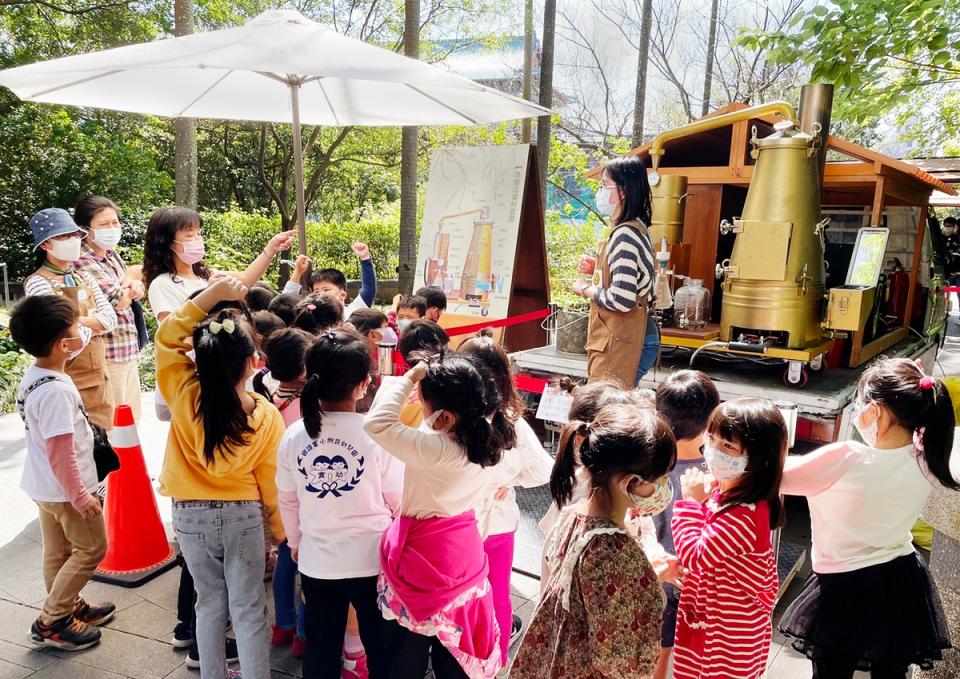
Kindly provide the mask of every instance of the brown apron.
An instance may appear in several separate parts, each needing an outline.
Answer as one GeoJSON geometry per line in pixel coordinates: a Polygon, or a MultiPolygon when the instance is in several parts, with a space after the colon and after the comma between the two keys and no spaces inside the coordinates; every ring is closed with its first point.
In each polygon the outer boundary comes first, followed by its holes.
{"type": "MultiPolygon", "coordinates": [[[[620,382],[626,390],[633,388],[643,348],[648,316],[648,301],[638,299],[638,306],[629,312],[621,312],[605,309],[592,300],[590,305],[587,343],[588,359],[587,371],[589,380],[612,379],[620,382]]],[[[607,287],[612,280],[607,254],[608,239],[600,244],[597,266],[601,276],[600,287],[607,287]]],[[[612,231],[610,237],[620,228],[631,225],[646,236],[647,228],[637,221],[630,221],[617,226],[612,231]]]]}
{"type": "MultiPolygon", "coordinates": [[[[84,406],[91,420],[108,431],[112,429],[114,412],[113,394],[107,369],[104,339],[99,336],[93,336],[83,351],[67,363],[66,372],[72,379],[80,395],[84,406]]],[[[62,277],[48,274],[42,269],[36,273],[50,282],[54,292],[71,300],[77,307],[81,316],[90,316],[95,309],[94,294],[83,277],[78,272],[74,274],[77,286],[72,288],[58,286],[53,283],[62,283],[62,277]],[[85,292],[84,299],[80,299],[80,290],[85,292]]]]}

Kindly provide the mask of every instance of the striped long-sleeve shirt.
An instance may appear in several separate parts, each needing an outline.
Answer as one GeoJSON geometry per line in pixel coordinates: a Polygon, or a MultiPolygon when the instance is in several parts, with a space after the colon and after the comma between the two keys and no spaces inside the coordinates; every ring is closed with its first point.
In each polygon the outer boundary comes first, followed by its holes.
{"type": "MultiPolygon", "coordinates": [[[[86,271],[75,270],[72,275],[81,277],[94,298],[95,308],[91,308],[91,313],[103,326],[103,331],[95,332],[85,326],[80,326],[80,331],[85,343],[89,342],[92,336],[107,334],[114,330],[117,324],[117,315],[111,303],[98,284],[86,271]]],[[[24,289],[26,296],[58,294],[65,286],[61,281],[54,281],[42,276],[34,274],[28,277],[24,282],[24,289]]]]}
{"type": "Polygon", "coordinates": [[[768,503],[737,505],[720,512],[719,495],[716,491],[706,504],[684,500],[675,502],[672,529],[676,551],[682,565],[690,570],[684,581],[678,612],[674,660],[674,678],[679,679],[758,679],[765,671],[772,633],[771,613],[778,588],[776,566],[770,539],[768,503]]]}
{"type": "Polygon", "coordinates": [[[654,258],[650,237],[629,225],[622,225],[614,230],[606,246],[606,251],[611,280],[603,280],[594,293],[594,301],[603,308],[620,312],[628,312],[637,307],[638,299],[647,299],[652,291],[654,272],[654,258]]]}

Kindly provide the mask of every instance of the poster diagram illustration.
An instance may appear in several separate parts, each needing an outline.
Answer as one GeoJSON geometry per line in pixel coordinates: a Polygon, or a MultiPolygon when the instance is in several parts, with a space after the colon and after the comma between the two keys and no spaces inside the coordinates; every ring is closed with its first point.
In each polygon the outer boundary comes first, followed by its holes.
{"type": "Polygon", "coordinates": [[[448,313],[468,316],[502,318],[507,317],[517,246],[517,240],[529,152],[529,145],[511,145],[441,149],[433,152],[423,215],[418,256],[417,285],[441,288],[448,297],[448,313]]]}

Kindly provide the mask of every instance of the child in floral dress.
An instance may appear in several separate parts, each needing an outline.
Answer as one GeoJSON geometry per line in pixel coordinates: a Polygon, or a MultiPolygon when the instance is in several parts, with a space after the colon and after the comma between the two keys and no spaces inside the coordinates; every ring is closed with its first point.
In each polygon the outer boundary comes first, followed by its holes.
{"type": "Polygon", "coordinates": [[[592,424],[578,423],[563,439],[551,480],[551,491],[558,504],[570,494],[575,472],[575,439],[583,437],[578,452],[592,492],[585,501],[565,508],[547,539],[546,551],[555,568],[511,670],[512,679],[619,677],[640,677],[652,674],[659,654],[659,633],[664,600],[658,580],[638,541],[624,528],[624,517],[629,509],[644,517],[660,513],[672,499],[672,489],[667,474],[675,464],[675,441],[668,427],[652,409],[639,409],[626,403],[603,406],[592,424]]]}

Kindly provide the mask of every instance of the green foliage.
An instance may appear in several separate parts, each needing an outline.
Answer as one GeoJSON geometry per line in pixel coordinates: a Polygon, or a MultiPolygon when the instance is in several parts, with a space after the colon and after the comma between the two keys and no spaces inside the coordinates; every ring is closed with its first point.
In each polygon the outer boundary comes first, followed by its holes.
{"type": "MultiPolygon", "coordinates": [[[[360,278],[359,262],[350,247],[355,241],[362,241],[368,244],[377,274],[382,278],[394,278],[398,264],[399,240],[399,203],[392,203],[379,213],[367,215],[361,222],[307,222],[308,254],[319,266],[340,268],[348,278],[360,278]]],[[[215,268],[223,270],[243,270],[257,253],[261,251],[271,236],[280,230],[279,217],[233,211],[223,213],[204,213],[204,236],[208,246],[208,263],[215,268]]],[[[276,260],[268,276],[274,284],[279,273],[276,260]]],[[[294,257],[297,250],[295,245],[289,257],[294,257]]]]}
{"type": "Polygon", "coordinates": [[[546,215],[546,235],[547,255],[551,289],[550,294],[551,301],[555,302],[568,309],[586,309],[586,300],[571,293],[571,287],[580,275],[577,271],[578,258],[583,254],[596,255],[599,242],[604,236],[605,225],[597,219],[590,219],[584,222],[573,221],[556,211],[549,211],[546,215]]]}
{"type": "MultiPolygon", "coordinates": [[[[907,119],[922,112],[928,102],[955,90],[960,77],[960,0],[835,0],[828,5],[818,5],[795,15],[788,30],[765,33],[758,30],[744,32],[739,41],[749,47],[769,49],[771,61],[783,64],[802,62],[812,67],[812,81],[836,83],[834,119],[860,125],[883,114],[894,111],[907,119]]],[[[960,130],[960,109],[954,100],[945,119],[946,129],[933,131],[940,140],[955,138],[960,130]]]]}

